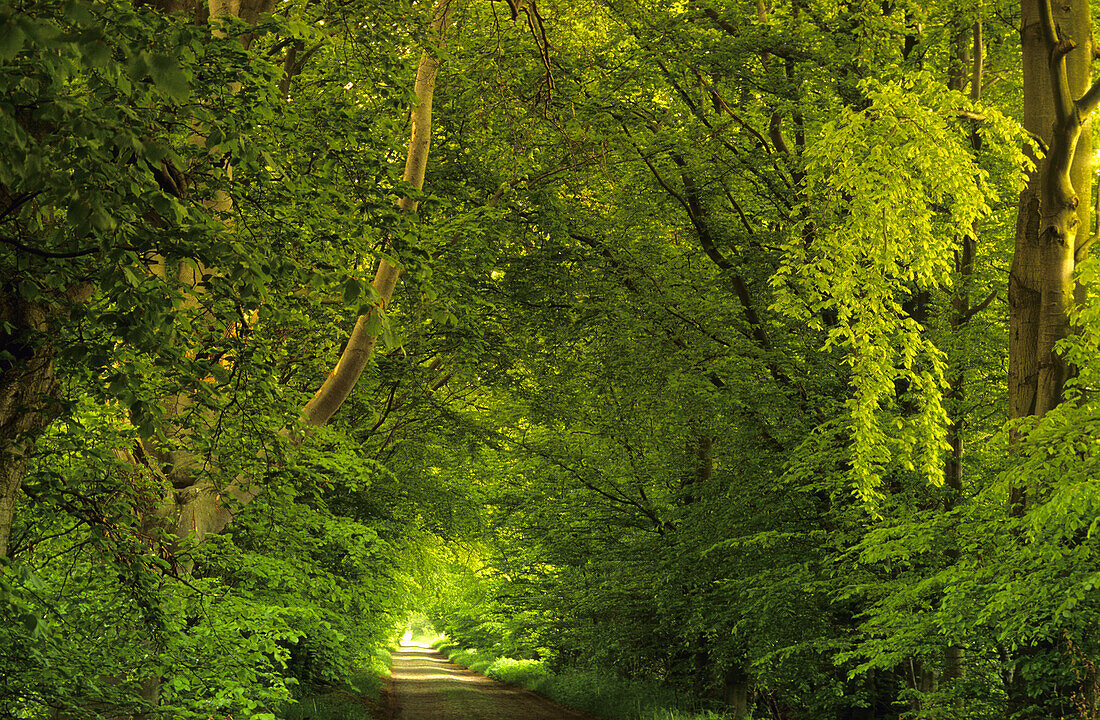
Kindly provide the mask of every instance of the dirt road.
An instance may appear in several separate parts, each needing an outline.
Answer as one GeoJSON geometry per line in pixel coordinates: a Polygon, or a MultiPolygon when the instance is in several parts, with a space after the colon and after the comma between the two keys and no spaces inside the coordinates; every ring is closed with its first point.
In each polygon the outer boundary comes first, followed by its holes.
{"type": "Polygon", "coordinates": [[[441,654],[432,649],[414,645],[405,645],[394,656],[392,672],[399,720],[578,720],[591,717],[561,707],[529,691],[500,683],[451,663],[441,654]]]}

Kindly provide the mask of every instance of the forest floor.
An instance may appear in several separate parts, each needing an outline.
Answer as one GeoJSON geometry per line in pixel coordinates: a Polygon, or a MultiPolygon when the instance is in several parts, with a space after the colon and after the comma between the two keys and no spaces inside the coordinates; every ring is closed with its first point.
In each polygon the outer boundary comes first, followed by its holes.
{"type": "Polygon", "coordinates": [[[429,647],[406,643],[393,655],[392,682],[388,688],[395,713],[392,720],[597,720],[591,716],[568,709],[525,689],[501,683],[451,663],[445,656],[429,647]]]}

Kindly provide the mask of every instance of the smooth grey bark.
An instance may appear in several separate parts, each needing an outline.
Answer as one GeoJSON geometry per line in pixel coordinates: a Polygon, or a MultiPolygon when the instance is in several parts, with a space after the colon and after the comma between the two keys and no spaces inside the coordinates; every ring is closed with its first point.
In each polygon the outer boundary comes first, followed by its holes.
{"type": "MultiPolygon", "coordinates": [[[[348,342],[336,365],[317,392],[304,408],[303,417],[306,423],[316,426],[325,424],[347,398],[373,353],[378,337],[373,328],[390,303],[402,270],[384,258],[380,262],[372,284],[380,299],[377,306],[357,320],[348,342]]],[[[411,133],[404,174],[404,180],[418,190],[423,188],[431,142],[432,108],[436,79],[441,60],[433,50],[425,50],[420,58],[414,89],[417,102],[411,113],[411,133]]],[[[452,8],[453,0],[442,0],[435,13],[432,29],[438,50],[443,48],[452,8]]],[[[417,203],[414,199],[405,197],[399,202],[402,212],[410,213],[416,211],[417,203]]]]}
{"type": "MultiPolygon", "coordinates": [[[[1089,3],[1085,0],[1065,0],[1052,7],[1050,0],[1021,0],[1025,128],[1048,146],[1045,157],[1039,159],[1019,200],[1016,237],[1008,291],[1010,311],[1009,378],[1010,420],[1043,416],[1061,402],[1069,368],[1054,346],[1070,333],[1069,313],[1074,303],[1074,271],[1077,253],[1089,242],[1092,155],[1088,118],[1100,100],[1100,86],[1090,85],[1094,46],[1089,3]]],[[[1059,714],[1065,697],[1033,697],[1027,659],[1053,650],[1055,638],[1005,656],[1006,715],[1021,720],[1045,718],[1059,714]]],[[[1009,489],[1010,514],[1021,518],[1027,511],[1029,499],[1025,488],[1017,484],[1009,489]]]]}
{"type": "MultiPolygon", "coordinates": [[[[1077,147],[1092,147],[1088,119],[1097,102],[1097,88],[1089,88],[1094,50],[1089,5],[1083,0],[1066,1],[1052,8],[1049,0],[1022,0],[1022,19],[1025,128],[1046,143],[1049,149],[1028,178],[1028,185],[1020,197],[1014,253],[1009,282],[1010,336],[1009,393],[1011,420],[1033,415],[1042,416],[1061,401],[1066,372],[1065,363],[1054,350],[1054,345],[1069,333],[1069,312],[1073,302],[1073,274],[1077,246],[1086,242],[1090,225],[1090,204],[1079,200],[1091,196],[1091,153],[1077,153],[1077,147]]],[[[1014,491],[1013,504],[1019,504],[1023,498],[1014,491]]]]}

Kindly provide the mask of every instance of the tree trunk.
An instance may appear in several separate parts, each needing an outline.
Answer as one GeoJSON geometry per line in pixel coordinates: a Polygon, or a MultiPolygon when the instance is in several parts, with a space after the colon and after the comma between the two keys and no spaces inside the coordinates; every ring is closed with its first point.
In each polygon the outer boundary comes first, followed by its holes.
{"type": "MultiPolygon", "coordinates": [[[[1068,371],[1065,361],[1055,350],[1055,344],[1069,334],[1069,312],[1074,301],[1073,273],[1077,248],[1087,241],[1090,229],[1091,147],[1087,118],[1097,103],[1098,88],[1089,87],[1093,49],[1090,8],[1086,0],[1065,0],[1052,8],[1049,0],[1021,0],[1025,128],[1049,147],[1046,157],[1038,161],[1020,198],[1014,254],[1009,281],[1010,329],[1009,388],[1010,420],[1032,416],[1041,417],[1060,403],[1068,371]]],[[[1042,667],[1043,662],[1021,663],[1022,657],[1038,658],[1053,651],[1049,640],[1019,651],[1016,658],[1005,657],[1005,685],[1008,715],[1017,718],[1042,718],[1058,716],[1058,697],[1032,697],[1027,690],[1039,680],[1024,671],[1030,667],[1042,667]]],[[[1028,499],[1025,487],[1010,487],[1010,513],[1021,517],[1027,510],[1028,499]]]]}
{"type": "Polygon", "coordinates": [[[13,333],[0,335],[2,349],[13,357],[0,361],[0,474],[0,556],[7,556],[16,500],[25,474],[29,455],[33,449],[35,439],[59,413],[58,384],[54,371],[54,346],[46,340],[48,313],[41,305],[24,301],[14,287],[5,287],[0,292],[0,320],[18,329],[13,333]]]}
{"type": "Polygon", "coordinates": [[[54,364],[55,346],[49,339],[55,322],[66,315],[73,305],[86,302],[92,293],[92,286],[85,284],[75,285],[60,296],[46,301],[29,302],[22,298],[13,282],[0,286],[0,349],[9,355],[0,359],[0,557],[8,556],[16,500],[21,489],[28,462],[38,436],[64,409],[59,396],[60,385],[56,377],[54,364]]]}
{"type": "MultiPolygon", "coordinates": [[[[335,367],[318,391],[304,408],[303,418],[308,424],[317,426],[325,424],[347,398],[373,353],[378,333],[376,327],[390,300],[403,269],[382,258],[372,284],[380,298],[378,306],[358,318],[348,342],[335,367]]],[[[432,110],[436,77],[442,60],[431,50],[425,50],[420,59],[414,89],[417,105],[412,109],[410,140],[403,179],[419,191],[423,188],[431,142],[432,110]]],[[[452,8],[452,0],[441,0],[433,20],[432,30],[438,49],[443,49],[452,8]]],[[[418,202],[411,198],[403,198],[400,202],[401,211],[409,213],[415,212],[418,202]]]]}
{"type": "MultiPolygon", "coordinates": [[[[947,436],[949,450],[944,472],[944,484],[947,489],[944,502],[944,511],[950,514],[961,500],[963,490],[965,441],[963,432],[966,419],[963,407],[967,392],[967,366],[961,362],[953,369],[947,390],[949,422],[947,436]]],[[[955,40],[955,53],[948,83],[953,90],[962,91],[969,83],[971,100],[976,102],[981,99],[985,48],[982,35],[982,24],[980,19],[967,28],[960,28],[955,40]]],[[[965,329],[970,320],[986,303],[972,309],[971,304],[977,249],[977,231],[961,236],[956,255],[957,287],[951,301],[950,328],[956,336],[965,329]]],[[[949,692],[955,692],[955,683],[964,677],[964,648],[953,642],[944,648],[942,678],[949,692]]],[[[950,542],[945,554],[950,565],[957,563],[960,553],[957,538],[957,520],[952,520],[950,527],[950,542]]],[[[981,143],[976,124],[971,130],[970,145],[975,153],[980,150],[981,143]]],[[[963,706],[962,699],[957,696],[953,705],[960,710],[963,706]]]]}
{"type": "MultiPolygon", "coordinates": [[[[303,421],[317,427],[326,423],[346,399],[372,356],[378,334],[377,319],[389,304],[402,269],[382,259],[372,283],[380,298],[379,305],[370,312],[358,318],[348,342],[334,369],[303,411],[303,421]]],[[[205,479],[193,484],[172,481],[178,486],[171,518],[177,538],[200,542],[204,536],[222,531],[232,520],[236,509],[255,498],[260,489],[251,478],[239,478],[222,490],[213,481],[205,479]]],[[[442,60],[433,51],[425,49],[420,59],[414,87],[417,102],[411,113],[411,131],[404,180],[419,190],[423,187],[430,145],[433,98],[436,76],[442,60]]],[[[432,29],[438,48],[442,48],[449,23],[453,0],[442,0],[435,13],[432,29]]],[[[402,198],[400,208],[405,212],[414,212],[418,203],[413,198],[402,198]]],[[[215,0],[211,0],[212,15],[215,0]]]]}
{"type": "Polygon", "coordinates": [[[727,671],[725,679],[726,701],[730,705],[732,717],[736,720],[740,720],[748,717],[748,711],[750,683],[748,675],[738,667],[731,667],[727,671]]]}
{"type": "MultiPolygon", "coordinates": [[[[1089,4],[1081,0],[1062,2],[1052,12],[1047,0],[1022,0],[1023,69],[1025,106],[1024,127],[1047,144],[1050,150],[1029,176],[1027,188],[1021,193],[1013,260],[1009,281],[1010,329],[1009,395],[1011,419],[1044,414],[1061,400],[1066,371],[1064,362],[1054,350],[1054,344],[1069,332],[1068,314],[1073,298],[1072,276],[1076,246],[1087,239],[1090,225],[1089,204],[1078,199],[1091,197],[1091,153],[1076,153],[1077,144],[1086,149],[1091,146],[1089,126],[1086,121],[1089,109],[1073,102],[1084,96],[1089,85],[1093,49],[1089,4]],[[1051,22],[1079,46],[1060,39],[1051,22]]],[[[1013,489],[1013,505],[1022,504],[1022,490],[1013,489]]]]}

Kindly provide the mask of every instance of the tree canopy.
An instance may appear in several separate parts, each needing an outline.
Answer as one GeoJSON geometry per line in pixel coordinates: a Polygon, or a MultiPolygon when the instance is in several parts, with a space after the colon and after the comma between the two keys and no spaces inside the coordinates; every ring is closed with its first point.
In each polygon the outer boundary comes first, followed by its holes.
{"type": "Polygon", "coordinates": [[[355,669],[381,670],[380,652],[420,609],[455,641],[565,671],[598,668],[626,679],[660,682],[740,718],[1094,718],[1099,710],[1097,421],[1098,271],[1087,257],[1095,232],[1091,114],[1099,101],[1089,3],[781,0],[505,0],[209,0],[0,0],[0,718],[270,718],[309,688],[343,683],[355,669]]]}

